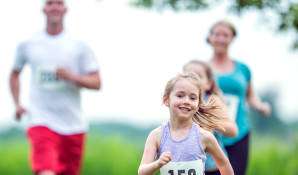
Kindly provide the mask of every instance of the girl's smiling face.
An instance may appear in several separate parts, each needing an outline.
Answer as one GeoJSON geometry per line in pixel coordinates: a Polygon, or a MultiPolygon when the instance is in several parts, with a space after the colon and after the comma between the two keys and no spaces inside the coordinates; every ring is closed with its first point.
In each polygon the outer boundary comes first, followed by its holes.
{"type": "Polygon", "coordinates": [[[170,112],[171,116],[176,117],[179,119],[188,120],[186,119],[191,119],[198,109],[199,105],[199,90],[197,86],[190,80],[184,79],[179,79],[175,84],[172,90],[169,95],[169,97],[164,97],[164,102],[167,107],[169,107],[170,112]]]}

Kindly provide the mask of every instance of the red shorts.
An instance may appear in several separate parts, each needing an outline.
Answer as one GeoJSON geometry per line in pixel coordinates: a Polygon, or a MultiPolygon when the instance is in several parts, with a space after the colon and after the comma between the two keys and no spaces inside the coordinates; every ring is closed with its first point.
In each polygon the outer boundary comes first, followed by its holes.
{"type": "Polygon", "coordinates": [[[31,168],[34,173],[37,173],[43,170],[49,170],[53,171],[57,174],[62,175],[78,175],[80,171],[81,165],[82,156],[84,144],[84,140],[85,134],[66,135],[62,135],[55,132],[51,130],[46,127],[40,126],[35,126],[27,130],[27,135],[30,143],[31,149],[30,161],[31,163],[31,168]]]}

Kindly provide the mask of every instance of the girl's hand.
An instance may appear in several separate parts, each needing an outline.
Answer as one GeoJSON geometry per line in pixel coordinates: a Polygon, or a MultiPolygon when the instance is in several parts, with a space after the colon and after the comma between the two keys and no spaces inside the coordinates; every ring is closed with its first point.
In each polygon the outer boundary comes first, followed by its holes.
{"type": "Polygon", "coordinates": [[[172,156],[171,152],[165,152],[163,153],[162,153],[158,160],[158,164],[160,168],[161,167],[167,164],[168,163],[172,160],[172,156]]]}

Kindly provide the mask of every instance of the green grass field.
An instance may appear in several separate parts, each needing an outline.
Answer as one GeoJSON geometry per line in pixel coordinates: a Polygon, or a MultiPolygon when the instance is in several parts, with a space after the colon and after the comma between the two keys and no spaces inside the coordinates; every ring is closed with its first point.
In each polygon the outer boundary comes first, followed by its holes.
{"type": "Polygon", "coordinates": [[[298,175],[298,139],[294,142],[292,144],[286,143],[281,139],[279,140],[275,140],[265,139],[261,141],[260,140],[253,142],[253,146],[251,148],[249,164],[248,171],[247,175],[298,175]]]}
{"type": "MultiPolygon", "coordinates": [[[[140,161],[143,148],[139,145],[129,143],[118,137],[114,137],[110,139],[103,139],[99,137],[93,137],[89,136],[87,141],[83,163],[82,174],[85,175],[126,175],[137,174],[137,169],[140,161]]],[[[13,139],[8,142],[0,142],[0,154],[2,158],[0,160],[0,175],[31,175],[29,164],[29,146],[26,140],[22,139],[16,140],[13,139]]]]}
{"type": "MultiPolygon", "coordinates": [[[[123,137],[115,136],[107,138],[104,138],[100,136],[92,135],[88,136],[87,141],[83,166],[82,175],[133,175],[137,174],[137,169],[139,165],[143,149],[143,141],[131,141],[134,139],[128,139],[124,140],[123,137]]],[[[280,140],[262,139],[262,141],[258,140],[252,140],[248,173],[248,175],[298,175],[298,143],[297,141],[292,144],[287,144],[280,140]]],[[[0,160],[0,175],[31,175],[28,162],[28,157],[29,147],[25,137],[21,138],[12,138],[8,140],[0,142],[0,154],[2,158],[0,160]]]]}

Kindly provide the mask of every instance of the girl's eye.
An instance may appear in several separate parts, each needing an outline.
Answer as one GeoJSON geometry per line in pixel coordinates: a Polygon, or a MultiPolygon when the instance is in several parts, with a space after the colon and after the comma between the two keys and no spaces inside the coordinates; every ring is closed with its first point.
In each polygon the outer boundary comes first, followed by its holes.
{"type": "Polygon", "coordinates": [[[177,94],[177,95],[178,98],[182,98],[184,96],[181,94],[177,94]]]}
{"type": "Polygon", "coordinates": [[[195,100],[198,98],[194,97],[190,97],[190,99],[194,101],[195,100]]]}

